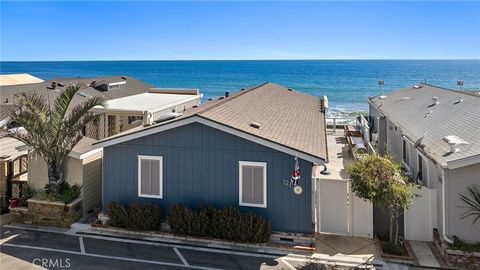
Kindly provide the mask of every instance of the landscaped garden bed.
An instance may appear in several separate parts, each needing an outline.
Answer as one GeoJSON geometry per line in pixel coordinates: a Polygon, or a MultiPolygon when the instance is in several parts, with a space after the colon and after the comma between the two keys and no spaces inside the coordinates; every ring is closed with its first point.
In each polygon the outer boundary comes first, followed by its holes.
{"type": "Polygon", "coordinates": [[[62,227],[69,228],[71,224],[75,222],[82,217],[83,211],[82,202],[82,198],[80,198],[80,190],[81,188],[75,185],[71,186],[65,183],[60,194],[55,196],[47,189],[40,191],[36,191],[27,186],[22,189],[22,195],[19,199],[19,207],[10,208],[13,223],[14,222],[18,223],[62,227]]]}
{"type": "Polygon", "coordinates": [[[272,232],[270,222],[261,216],[251,213],[243,213],[238,209],[234,207],[219,209],[210,206],[198,209],[192,209],[182,204],[171,206],[167,219],[162,219],[162,211],[159,206],[149,204],[141,205],[135,203],[126,208],[112,201],[109,205],[108,220],[101,218],[91,224],[93,229],[103,232],[116,234],[129,235],[133,237],[157,237],[174,242],[185,241],[192,244],[219,246],[226,248],[234,246],[239,249],[255,247],[260,250],[278,249],[291,252],[293,248],[302,253],[310,253],[314,251],[314,241],[312,236],[272,232]],[[291,243],[282,243],[277,239],[291,239],[291,243]]]}
{"type": "Polygon", "coordinates": [[[390,243],[387,236],[378,236],[375,238],[375,242],[382,258],[401,261],[415,261],[414,253],[408,242],[409,241],[403,241],[399,240],[396,246],[390,243]]]}
{"type": "Polygon", "coordinates": [[[466,243],[454,236],[454,242],[451,244],[447,243],[441,239],[437,231],[435,229],[434,234],[434,245],[437,249],[442,257],[444,258],[446,263],[450,266],[466,268],[471,269],[480,269],[480,243],[466,243]]]}

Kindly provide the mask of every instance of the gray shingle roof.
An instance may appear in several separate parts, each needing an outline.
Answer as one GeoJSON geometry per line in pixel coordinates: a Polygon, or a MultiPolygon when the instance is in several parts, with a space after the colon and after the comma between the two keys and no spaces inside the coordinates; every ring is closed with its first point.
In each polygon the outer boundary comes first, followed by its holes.
{"type": "Polygon", "coordinates": [[[261,85],[234,93],[226,98],[216,99],[205,103],[198,107],[186,110],[183,115],[172,120],[146,127],[142,126],[135,128],[105,139],[98,142],[103,142],[146,130],[155,128],[166,124],[193,116],[198,116],[258,137],[325,160],[327,159],[327,152],[325,126],[325,116],[321,109],[319,97],[313,96],[278,85],[270,83],[266,83],[261,85]],[[253,121],[261,125],[260,129],[249,126],[253,121]]]}
{"type": "Polygon", "coordinates": [[[431,156],[435,160],[444,164],[448,162],[455,161],[474,156],[480,155],[480,96],[473,92],[461,91],[463,92],[438,87],[426,84],[420,84],[420,89],[413,86],[384,94],[388,98],[382,99],[378,96],[372,98],[368,101],[376,107],[388,118],[397,124],[409,139],[415,141],[427,132],[421,143],[424,147],[425,152],[431,156]],[[468,145],[457,146],[460,151],[453,153],[449,153],[449,147],[443,138],[449,135],[455,135],[468,142],[468,145]],[[439,103],[433,106],[432,98],[437,96],[439,103]],[[457,102],[462,98],[463,102],[457,102]]]}
{"type": "Polygon", "coordinates": [[[0,112],[2,118],[8,111],[9,105],[13,104],[15,100],[15,95],[22,92],[36,92],[45,96],[52,101],[59,95],[64,88],[70,84],[81,84],[85,87],[79,91],[72,101],[71,107],[84,101],[88,98],[79,94],[81,92],[90,96],[101,96],[108,100],[143,93],[148,92],[153,86],[127,76],[109,76],[111,77],[87,78],[57,78],[39,83],[18,85],[0,86],[0,103],[1,107],[0,112]],[[101,81],[110,82],[119,82],[124,80],[124,77],[126,80],[126,84],[124,84],[118,89],[107,91],[103,91],[92,86],[92,83],[101,81]],[[53,80],[54,81],[65,86],[63,87],[58,86],[54,91],[51,87],[53,80]],[[8,99],[8,103],[5,103],[6,99],[8,99]]]}

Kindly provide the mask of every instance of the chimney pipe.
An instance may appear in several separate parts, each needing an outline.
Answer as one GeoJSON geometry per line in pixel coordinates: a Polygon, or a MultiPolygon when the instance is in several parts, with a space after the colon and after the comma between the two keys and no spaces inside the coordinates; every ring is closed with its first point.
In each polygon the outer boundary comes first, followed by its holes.
{"type": "Polygon", "coordinates": [[[225,93],[225,97],[229,97],[229,92],[227,90],[225,93]]]}
{"type": "Polygon", "coordinates": [[[56,81],[52,81],[51,87],[52,89],[56,89],[57,85],[57,82],[56,81]]]}

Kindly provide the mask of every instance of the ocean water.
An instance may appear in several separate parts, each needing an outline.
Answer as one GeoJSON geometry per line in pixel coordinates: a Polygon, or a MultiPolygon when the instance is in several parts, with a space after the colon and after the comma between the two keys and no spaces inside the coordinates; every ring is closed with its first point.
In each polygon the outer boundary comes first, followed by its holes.
{"type": "Polygon", "coordinates": [[[117,75],[127,75],[149,83],[157,87],[199,88],[206,99],[221,95],[226,91],[235,91],[269,81],[318,96],[328,95],[331,113],[341,115],[368,111],[367,98],[380,93],[378,80],[385,80],[384,90],[389,92],[393,89],[402,88],[422,81],[448,88],[457,89],[456,80],[465,80],[464,89],[480,89],[480,60],[291,60],[252,60],[250,61],[76,61],[54,62],[0,62],[0,73],[29,73],[43,79],[50,79],[58,77],[87,77],[117,75]]]}

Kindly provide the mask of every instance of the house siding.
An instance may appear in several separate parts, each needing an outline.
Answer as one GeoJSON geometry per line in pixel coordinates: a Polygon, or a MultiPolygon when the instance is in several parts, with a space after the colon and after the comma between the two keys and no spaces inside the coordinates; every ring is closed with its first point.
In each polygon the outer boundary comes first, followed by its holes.
{"type": "Polygon", "coordinates": [[[83,181],[82,194],[84,201],[84,214],[91,210],[92,210],[101,206],[102,192],[102,152],[99,152],[82,160],[83,166],[83,181]]]}
{"type": "Polygon", "coordinates": [[[474,185],[480,186],[480,164],[472,165],[451,170],[446,170],[446,176],[447,180],[446,185],[446,223],[447,235],[452,236],[456,236],[465,241],[474,242],[480,241],[480,223],[478,220],[475,224],[471,224],[475,217],[472,216],[461,220],[462,215],[469,209],[463,207],[467,205],[461,200],[459,194],[467,195],[467,187],[474,185]]]}
{"type": "Polygon", "coordinates": [[[302,176],[301,185],[304,192],[300,195],[295,195],[291,189],[283,184],[283,180],[290,180],[293,163],[293,156],[272,149],[198,123],[195,123],[132,140],[104,148],[104,190],[103,197],[104,209],[111,200],[127,205],[134,202],[159,204],[166,211],[173,204],[184,203],[192,207],[211,204],[217,207],[235,206],[246,212],[252,211],[265,217],[271,221],[273,230],[280,231],[308,233],[312,232],[311,197],[311,162],[299,159],[302,176]],[[239,161],[255,161],[267,163],[267,208],[262,208],[239,206],[239,161]],[[142,198],[138,197],[137,166],[137,155],[163,155],[163,199],[142,198]]]}

